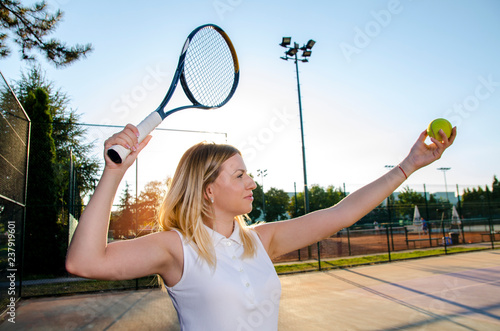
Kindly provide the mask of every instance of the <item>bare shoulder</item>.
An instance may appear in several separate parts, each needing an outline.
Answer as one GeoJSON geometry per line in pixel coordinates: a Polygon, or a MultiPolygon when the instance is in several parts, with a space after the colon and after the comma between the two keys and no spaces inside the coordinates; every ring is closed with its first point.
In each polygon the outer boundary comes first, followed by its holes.
{"type": "Polygon", "coordinates": [[[165,263],[157,272],[164,280],[167,285],[170,286],[178,282],[182,275],[184,254],[183,253],[182,242],[178,233],[172,230],[167,231],[163,231],[152,234],[148,236],[151,240],[150,244],[160,249],[156,249],[156,253],[164,256],[159,259],[166,259],[165,263]]]}
{"type": "Polygon", "coordinates": [[[277,221],[265,223],[261,223],[254,226],[253,227],[258,234],[262,237],[266,237],[271,236],[279,229],[283,227],[286,227],[286,224],[292,220],[283,220],[281,221],[277,221]]]}
{"type": "Polygon", "coordinates": [[[318,241],[318,235],[310,228],[314,228],[313,224],[316,224],[315,219],[319,219],[316,212],[316,215],[311,214],[293,219],[266,223],[259,225],[255,227],[261,238],[263,244],[269,256],[272,258],[285,254],[289,252],[306,246],[314,242],[318,241]]]}
{"type": "Polygon", "coordinates": [[[252,228],[255,230],[267,252],[269,253],[270,244],[271,244],[277,226],[276,226],[278,222],[273,222],[269,223],[262,223],[255,226],[252,228]]]}
{"type": "Polygon", "coordinates": [[[167,231],[162,231],[151,234],[147,236],[148,239],[154,247],[158,247],[162,253],[167,253],[174,258],[179,256],[179,253],[182,257],[182,242],[180,237],[178,233],[172,230],[167,231]]]}
{"type": "Polygon", "coordinates": [[[179,235],[176,231],[172,230],[167,230],[169,231],[161,231],[153,233],[149,236],[155,240],[157,240],[165,244],[172,243],[176,243],[174,244],[180,245],[182,244],[181,239],[179,235]]]}

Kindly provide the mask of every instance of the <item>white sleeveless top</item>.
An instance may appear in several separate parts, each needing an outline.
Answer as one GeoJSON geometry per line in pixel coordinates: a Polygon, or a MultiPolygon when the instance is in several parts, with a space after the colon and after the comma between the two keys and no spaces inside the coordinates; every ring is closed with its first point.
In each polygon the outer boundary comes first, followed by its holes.
{"type": "Polygon", "coordinates": [[[245,330],[277,330],[278,324],[279,303],[281,295],[281,284],[273,265],[258,236],[254,231],[250,232],[256,239],[257,248],[255,257],[242,259],[243,247],[239,233],[239,224],[235,221],[235,228],[231,236],[227,238],[209,228],[205,227],[212,236],[217,262],[215,269],[210,267],[207,262],[198,256],[197,248],[191,244],[177,231],[182,240],[184,260],[183,274],[179,282],[175,285],[167,289],[178,315],[181,330],[192,331],[207,330],[228,331],[245,330]]]}

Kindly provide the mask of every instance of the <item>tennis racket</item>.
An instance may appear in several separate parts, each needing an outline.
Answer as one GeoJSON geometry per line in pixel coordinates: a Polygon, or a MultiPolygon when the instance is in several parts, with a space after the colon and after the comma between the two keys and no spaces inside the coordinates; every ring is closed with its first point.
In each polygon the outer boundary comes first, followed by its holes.
{"type": "MultiPolygon", "coordinates": [[[[231,99],[237,87],[239,78],[239,66],[236,52],[228,36],[220,27],[208,23],[193,30],[187,38],[182,49],[176,71],[171,84],[163,100],[156,110],[146,117],[137,127],[139,131],[139,143],[150,133],[168,116],[183,109],[194,108],[209,109],[222,107],[231,99]],[[192,104],[165,111],[165,107],[173,95],[179,80],[186,96],[192,104]]],[[[107,150],[107,154],[114,163],[121,163],[131,151],[120,145],[116,145],[107,150]]]]}

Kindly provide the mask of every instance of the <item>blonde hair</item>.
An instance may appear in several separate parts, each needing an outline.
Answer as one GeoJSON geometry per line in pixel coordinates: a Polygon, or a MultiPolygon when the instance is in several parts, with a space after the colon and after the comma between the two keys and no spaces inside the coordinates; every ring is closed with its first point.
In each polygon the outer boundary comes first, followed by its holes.
{"type": "MultiPolygon", "coordinates": [[[[189,241],[197,247],[200,257],[207,261],[213,268],[216,264],[216,258],[210,234],[203,225],[203,218],[213,219],[214,215],[213,208],[205,194],[208,185],[214,182],[218,176],[222,164],[231,157],[237,154],[241,154],[235,147],[228,145],[203,142],[193,146],[185,152],[180,161],[173,177],[169,182],[167,193],[159,210],[159,223],[160,231],[167,231],[176,229],[189,241]]],[[[256,249],[255,237],[249,231],[255,231],[245,224],[246,215],[240,215],[235,218],[239,225],[240,235],[244,249],[243,258],[254,256],[256,249]]]]}

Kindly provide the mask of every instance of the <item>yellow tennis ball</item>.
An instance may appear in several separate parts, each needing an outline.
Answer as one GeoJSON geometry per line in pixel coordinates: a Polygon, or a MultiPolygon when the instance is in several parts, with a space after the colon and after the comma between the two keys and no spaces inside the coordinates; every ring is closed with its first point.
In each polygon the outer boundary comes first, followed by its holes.
{"type": "Polygon", "coordinates": [[[439,118],[434,120],[428,125],[427,132],[428,136],[432,137],[442,142],[442,138],[440,134],[439,135],[439,130],[442,129],[448,138],[450,138],[452,131],[452,127],[451,123],[447,120],[442,118],[439,118]]]}

